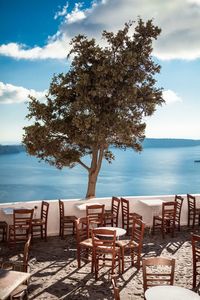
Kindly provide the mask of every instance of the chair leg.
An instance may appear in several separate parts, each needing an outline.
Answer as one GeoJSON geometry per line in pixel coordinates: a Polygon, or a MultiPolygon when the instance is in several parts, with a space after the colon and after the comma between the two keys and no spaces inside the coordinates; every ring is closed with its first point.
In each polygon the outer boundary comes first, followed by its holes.
{"type": "Polygon", "coordinates": [[[125,258],[124,254],[125,250],[124,252],[124,248],[122,245],[121,249],[121,253],[122,267],[122,275],[124,272],[124,267],[125,261],[124,263],[125,258]]]}

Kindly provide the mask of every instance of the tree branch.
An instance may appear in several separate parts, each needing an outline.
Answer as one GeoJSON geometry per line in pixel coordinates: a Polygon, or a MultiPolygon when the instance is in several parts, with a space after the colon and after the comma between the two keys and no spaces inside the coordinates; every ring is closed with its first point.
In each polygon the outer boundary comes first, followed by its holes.
{"type": "Polygon", "coordinates": [[[78,160],[78,163],[82,166],[89,172],[90,170],[91,169],[80,160],[78,160]]]}

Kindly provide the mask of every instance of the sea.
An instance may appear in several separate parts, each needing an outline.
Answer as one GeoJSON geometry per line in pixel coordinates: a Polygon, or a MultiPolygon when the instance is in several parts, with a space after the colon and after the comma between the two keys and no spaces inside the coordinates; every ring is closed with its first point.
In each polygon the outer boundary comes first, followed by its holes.
{"type": "MultiPolygon", "coordinates": [[[[117,149],[112,150],[115,156],[115,160],[110,164],[106,161],[104,161],[98,178],[96,190],[96,197],[125,196],[165,195],[172,194],[200,193],[200,162],[195,162],[195,160],[200,160],[200,146],[193,146],[189,147],[155,148],[145,148],[141,153],[137,153],[130,149],[125,151],[117,149]]],[[[66,168],[59,170],[51,166],[44,162],[39,162],[37,158],[30,156],[25,152],[15,154],[8,154],[0,155],[0,203],[32,201],[37,200],[74,199],[84,199],[86,194],[88,175],[86,170],[80,166],[76,166],[72,169],[66,168]]],[[[89,160],[86,157],[85,162],[89,160]]]]}

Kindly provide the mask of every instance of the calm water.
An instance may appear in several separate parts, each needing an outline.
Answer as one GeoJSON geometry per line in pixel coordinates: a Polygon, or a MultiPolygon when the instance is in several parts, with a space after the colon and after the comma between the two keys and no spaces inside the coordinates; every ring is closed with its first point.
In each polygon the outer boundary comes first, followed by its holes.
{"type": "MultiPolygon", "coordinates": [[[[200,159],[200,146],[193,147],[173,148],[147,148],[140,154],[134,152],[130,150],[127,151],[115,150],[116,160],[110,165],[104,161],[98,180],[97,185],[96,196],[101,197],[110,196],[153,195],[195,193],[200,193],[200,163],[194,163],[194,160],[200,159]]],[[[87,172],[82,168],[78,166],[73,169],[64,169],[61,171],[44,163],[39,163],[36,158],[29,156],[25,153],[9,155],[0,155],[0,203],[37,200],[65,198],[84,198],[87,186],[87,172]]]]}

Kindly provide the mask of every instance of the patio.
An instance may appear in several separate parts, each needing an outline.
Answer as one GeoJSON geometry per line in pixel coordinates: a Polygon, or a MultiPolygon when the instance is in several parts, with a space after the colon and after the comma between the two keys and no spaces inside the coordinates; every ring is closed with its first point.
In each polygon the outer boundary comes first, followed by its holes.
{"type": "MultiPolygon", "coordinates": [[[[34,239],[30,251],[30,264],[32,277],[29,286],[29,299],[106,299],[113,299],[113,293],[112,286],[107,274],[100,277],[99,281],[95,281],[94,275],[90,273],[90,265],[85,265],[79,269],[77,268],[76,253],[76,242],[74,236],[68,234],[63,241],[58,237],[48,237],[47,243],[39,239],[34,239]]],[[[158,256],[173,257],[176,259],[175,276],[175,285],[185,287],[191,289],[192,285],[192,266],[191,233],[192,230],[184,226],[181,228],[181,232],[176,232],[175,237],[168,236],[163,240],[160,233],[156,233],[155,236],[150,235],[147,229],[145,233],[143,252],[143,256],[158,256]]],[[[143,292],[142,267],[139,272],[128,263],[125,266],[125,273],[119,277],[117,281],[119,286],[121,299],[134,300],[144,299],[143,292]]],[[[4,261],[9,259],[12,260],[17,260],[20,251],[24,248],[18,245],[16,249],[9,249],[5,244],[0,243],[0,259],[4,261]]],[[[200,234],[197,226],[193,232],[200,234]]]]}

